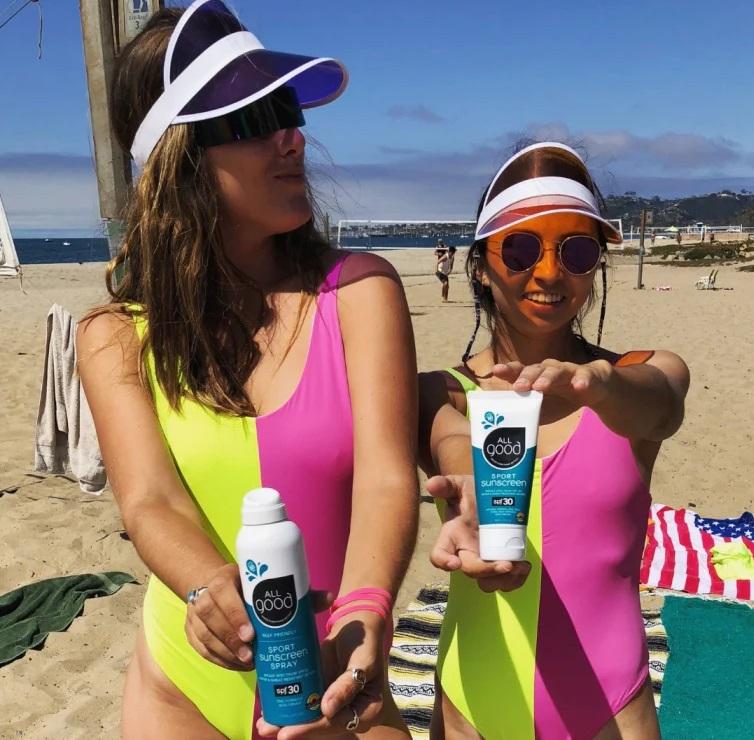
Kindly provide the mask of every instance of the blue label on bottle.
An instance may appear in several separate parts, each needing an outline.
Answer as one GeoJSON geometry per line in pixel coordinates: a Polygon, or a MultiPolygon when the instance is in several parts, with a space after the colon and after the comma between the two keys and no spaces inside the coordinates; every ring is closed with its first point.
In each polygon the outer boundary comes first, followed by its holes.
{"type": "Polygon", "coordinates": [[[280,726],[301,724],[315,721],[321,717],[320,704],[323,690],[318,639],[310,593],[297,600],[293,576],[264,579],[254,586],[252,604],[245,605],[255,631],[254,648],[255,664],[263,717],[269,723],[280,726]]]}
{"type": "Polygon", "coordinates": [[[481,447],[472,448],[476,498],[480,525],[501,524],[526,525],[528,520],[529,507],[536,451],[536,447],[525,448],[524,428],[514,428],[498,427],[487,435],[481,447]]]}

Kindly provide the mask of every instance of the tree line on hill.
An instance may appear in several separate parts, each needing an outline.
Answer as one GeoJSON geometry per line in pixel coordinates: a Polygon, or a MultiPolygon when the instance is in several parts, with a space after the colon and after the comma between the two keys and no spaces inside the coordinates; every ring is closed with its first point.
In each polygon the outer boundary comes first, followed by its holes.
{"type": "Polygon", "coordinates": [[[610,195],[605,198],[608,218],[622,218],[623,229],[640,227],[641,211],[645,209],[653,212],[652,227],[675,226],[682,227],[701,222],[708,226],[719,225],[731,225],[754,226],[754,194],[746,189],[736,193],[729,190],[724,190],[718,193],[674,199],[663,199],[658,196],[648,198],[639,196],[632,192],[628,192],[622,195],[610,195]]]}

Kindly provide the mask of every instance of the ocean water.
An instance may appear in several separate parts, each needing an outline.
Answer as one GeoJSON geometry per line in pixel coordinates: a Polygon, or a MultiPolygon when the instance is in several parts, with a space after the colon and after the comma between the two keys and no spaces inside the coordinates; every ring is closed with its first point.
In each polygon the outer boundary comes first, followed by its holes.
{"type": "MultiPolygon", "coordinates": [[[[15,238],[14,240],[21,264],[83,263],[92,262],[104,262],[109,260],[108,244],[105,238],[15,238]]],[[[384,250],[408,248],[418,248],[435,249],[437,237],[430,238],[391,236],[343,238],[340,247],[357,250],[384,250]]],[[[442,238],[446,246],[469,246],[471,239],[450,235],[442,238]]]]}
{"type": "Polygon", "coordinates": [[[43,239],[13,238],[21,264],[81,263],[88,262],[100,262],[109,260],[108,243],[105,238],[55,238],[43,239]]]}

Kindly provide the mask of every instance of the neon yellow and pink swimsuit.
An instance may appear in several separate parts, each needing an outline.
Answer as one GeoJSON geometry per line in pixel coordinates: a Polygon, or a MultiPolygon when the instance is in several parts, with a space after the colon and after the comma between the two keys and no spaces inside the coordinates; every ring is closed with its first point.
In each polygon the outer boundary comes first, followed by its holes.
{"type": "MultiPolygon", "coordinates": [[[[461,574],[452,574],[448,606],[441,633],[438,670],[443,689],[452,703],[487,740],[566,740],[590,740],[639,692],[648,677],[648,657],[639,600],[639,572],[650,502],[649,492],[641,477],[629,441],[608,429],[594,412],[585,408],[575,431],[559,451],[536,461],[527,536],[527,556],[533,567],[524,587],[512,592],[482,593],[475,581],[461,574]]],[[[449,371],[466,392],[478,389],[472,381],[453,369],[449,371]]]]}
{"type": "MultiPolygon", "coordinates": [[[[300,382],[290,399],[279,410],[254,418],[239,418],[220,414],[185,399],[180,413],[172,410],[150,371],[158,418],[168,447],[183,482],[200,511],[206,531],[219,551],[231,562],[235,561],[235,539],[239,528],[242,496],[253,487],[267,486],[279,489],[290,517],[302,530],[313,588],[339,592],[350,526],[353,467],[353,421],[337,305],[337,284],[343,260],[338,260],[319,291],[307,359],[300,382]]],[[[170,680],[193,702],[210,723],[231,740],[250,739],[255,716],[255,672],[242,673],[226,670],[203,659],[188,643],[183,630],[187,605],[153,575],[150,579],[143,608],[144,625],[149,652],[170,680]]],[[[324,638],[325,614],[317,617],[320,638],[324,638]]],[[[144,320],[136,320],[137,330],[143,337],[144,320]]]]}

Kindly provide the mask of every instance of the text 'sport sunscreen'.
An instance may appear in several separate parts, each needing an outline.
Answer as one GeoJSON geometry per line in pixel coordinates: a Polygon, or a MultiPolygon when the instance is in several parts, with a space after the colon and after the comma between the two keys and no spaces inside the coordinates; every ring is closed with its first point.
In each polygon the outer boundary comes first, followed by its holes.
{"type": "Polygon", "coordinates": [[[521,393],[513,391],[474,391],[468,393],[475,490],[479,522],[480,557],[484,560],[499,560],[520,561],[525,558],[526,530],[530,503],[542,394],[536,391],[521,393]]]}
{"type": "Polygon", "coordinates": [[[269,723],[280,726],[308,723],[322,717],[320,706],[323,689],[319,645],[310,593],[309,576],[301,533],[296,524],[288,520],[285,507],[277,491],[266,487],[248,492],[243,500],[242,523],[236,542],[236,550],[246,608],[255,632],[253,651],[263,718],[269,723]]]}

